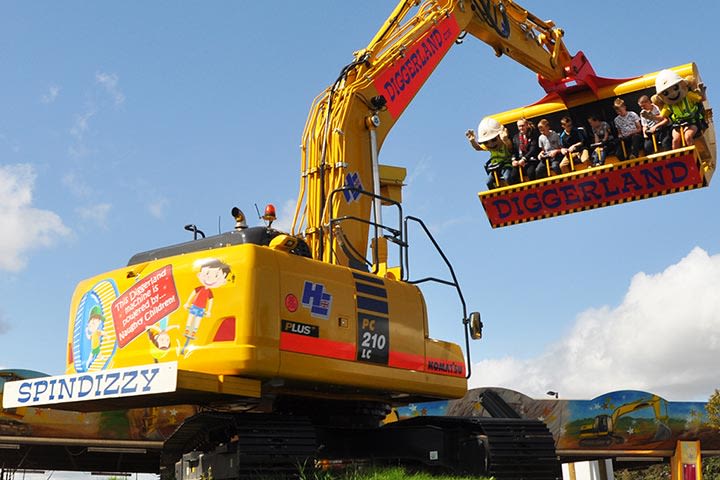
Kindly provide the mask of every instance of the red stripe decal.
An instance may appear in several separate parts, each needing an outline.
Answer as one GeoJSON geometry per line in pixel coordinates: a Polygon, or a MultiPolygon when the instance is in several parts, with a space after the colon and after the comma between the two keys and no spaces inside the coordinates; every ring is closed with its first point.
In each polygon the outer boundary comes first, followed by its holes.
{"type": "Polygon", "coordinates": [[[424,364],[425,364],[423,355],[412,354],[403,352],[394,351],[390,351],[389,356],[389,366],[408,370],[425,371],[424,364]]]}
{"type": "Polygon", "coordinates": [[[280,349],[287,351],[320,356],[345,360],[355,360],[355,345],[351,343],[347,343],[283,332],[280,333],[280,349]]]}
{"type": "MultiPolygon", "coordinates": [[[[281,331],[280,338],[280,350],[351,361],[356,361],[356,353],[354,344],[289,333],[281,331]]],[[[465,367],[464,363],[439,359],[429,359],[425,360],[423,355],[413,354],[402,352],[390,351],[388,366],[407,370],[426,371],[433,374],[465,377],[465,367]]]]}

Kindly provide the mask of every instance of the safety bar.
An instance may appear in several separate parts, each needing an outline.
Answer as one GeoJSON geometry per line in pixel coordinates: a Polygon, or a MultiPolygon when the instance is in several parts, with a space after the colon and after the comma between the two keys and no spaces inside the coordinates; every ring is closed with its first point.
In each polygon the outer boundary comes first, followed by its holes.
{"type": "MultiPolygon", "coordinates": [[[[402,230],[403,226],[402,220],[403,216],[401,204],[395,200],[354,187],[345,186],[332,191],[329,196],[331,204],[335,195],[339,193],[352,192],[369,197],[373,200],[380,200],[398,208],[398,228],[393,228],[387,225],[382,224],[363,218],[348,215],[340,217],[334,217],[330,219],[328,224],[330,245],[333,245],[334,239],[334,225],[346,221],[355,221],[372,226],[374,229],[374,238],[376,243],[379,237],[381,229],[390,233],[392,235],[383,235],[383,237],[399,246],[399,259],[404,258],[403,250],[407,247],[402,230]]],[[[352,244],[346,243],[352,252],[359,257],[358,260],[362,260],[366,264],[374,266],[372,273],[378,273],[379,263],[377,256],[377,250],[373,250],[373,263],[369,262],[361,252],[358,252],[352,244]]],[[[331,263],[334,263],[335,257],[335,252],[331,247],[330,258],[331,263]]],[[[403,262],[401,261],[400,270],[400,277],[404,278],[403,262]]]]}
{"type": "Polygon", "coordinates": [[[465,342],[467,362],[467,371],[466,378],[470,378],[472,366],[470,352],[469,326],[470,320],[468,317],[466,303],[452,265],[431,233],[423,221],[417,217],[407,216],[404,221],[405,244],[409,245],[408,230],[408,222],[413,221],[419,224],[445,263],[453,280],[451,281],[431,277],[427,277],[416,280],[409,280],[410,271],[409,269],[408,248],[405,248],[405,261],[408,278],[402,277],[406,282],[412,284],[419,284],[425,282],[431,281],[450,286],[455,288],[462,306],[463,320],[465,335],[465,342]]]}

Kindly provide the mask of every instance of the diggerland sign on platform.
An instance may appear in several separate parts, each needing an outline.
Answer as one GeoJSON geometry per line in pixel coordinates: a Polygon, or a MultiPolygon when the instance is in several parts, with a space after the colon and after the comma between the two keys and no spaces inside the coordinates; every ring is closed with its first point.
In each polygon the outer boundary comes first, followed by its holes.
{"type": "Polygon", "coordinates": [[[604,170],[589,170],[581,172],[577,176],[558,179],[550,178],[538,183],[520,186],[505,190],[481,192],[479,196],[491,224],[494,228],[626,202],[703,186],[703,176],[698,163],[692,151],[684,151],[679,154],[672,154],[665,157],[646,159],[617,164],[604,170]]]}
{"type": "Polygon", "coordinates": [[[445,18],[428,31],[417,41],[408,47],[403,56],[396,60],[375,78],[374,84],[379,94],[384,96],[387,102],[387,108],[393,118],[398,118],[403,111],[453,44],[461,31],[453,15],[445,18]]]}

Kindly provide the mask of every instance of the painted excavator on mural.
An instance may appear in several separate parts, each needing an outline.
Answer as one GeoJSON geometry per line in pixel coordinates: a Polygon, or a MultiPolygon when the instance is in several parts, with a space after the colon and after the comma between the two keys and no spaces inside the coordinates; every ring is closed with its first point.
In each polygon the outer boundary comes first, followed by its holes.
{"type": "Polygon", "coordinates": [[[672,432],[668,424],[667,401],[655,395],[623,404],[615,408],[611,414],[601,414],[596,416],[592,424],[580,426],[579,440],[580,446],[609,446],[615,443],[625,443],[625,437],[618,432],[618,423],[621,418],[627,415],[639,412],[645,409],[651,409],[654,415],[654,420],[657,429],[652,441],[663,441],[671,438],[672,432]]]}
{"type": "MultiPolygon", "coordinates": [[[[300,190],[291,232],[280,232],[269,224],[249,228],[243,213],[234,207],[235,230],[137,254],[124,267],[84,280],[77,287],[71,301],[65,376],[28,378],[4,383],[3,405],[5,409],[50,407],[86,412],[174,405],[204,405],[203,411],[186,419],[162,445],[162,472],[179,480],[238,478],[251,472],[274,473],[323,460],[367,459],[399,461],[502,478],[556,479],[560,472],[552,436],[542,421],[518,418],[424,417],[380,425],[392,406],[464,397],[470,372],[469,341],[482,335],[480,314],[467,312],[462,292],[449,262],[421,219],[403,215],[401,192],[405,169],[379,165],[379,151],[388,134],[447,51],[468,33],[491,46],[497,55],[507,55],[535,72],[550,97],[539,108],[563,108],[596,101],[619,83],[598,78],[583,54],[570,55],[562,42],[563,31],[508,0],[401,0],[379,32],[314,102],[303,134],[300,190]],[[418,285],[429,280],[449,285],[458,292],[466,353],[460,345],[430,337],[426,303],[418,285]],[[448,267],[450,280],[410,277],[408,225],[424,230],[448,267]],[[397,247],[397,265],[389,264],[389,246],[397,247]],[[383,207],[392,211],[393,222],[386,222],[383,207]]],[[[675,151],[686,159],[696,159],[696,146],[675,151]]],[[[573,176],[547,179],[554,185],[573,176]]],[[[491,192],[499,196],[517,187],[491,192]]],[[[536,194],[547,203],[550,194],[536,194]]]]}

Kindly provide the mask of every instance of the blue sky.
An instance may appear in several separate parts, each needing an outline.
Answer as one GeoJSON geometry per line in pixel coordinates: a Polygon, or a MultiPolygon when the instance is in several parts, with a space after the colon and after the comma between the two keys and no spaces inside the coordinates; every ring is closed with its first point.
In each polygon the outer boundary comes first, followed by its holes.
{"type": "MultiPolygon", "coordinates": [[[[192,222],[209,233],[233,228],[229,210],[237,204],[252,219],[255,204],[275,203],[285,223],[298,192],[301,134],[313,98],[331,83],[356,50],[364,48],[393,8],[394,1],[318,2],[4,2],[0,19],[0,55],[3,67],[0,94],[0,292],[0,367],[34,369],[57,375],[64,369],[68,308],[74,285],[83,278],[124,265],[135,252],[191,239],[181,227],[192,222]]],[[[380,162],[408,167],[404,210],[427,221],[455,266],[470,308],[482,311],[486,338],[473,344],[474,386],[504,386],[538,396],[551,389],[576,398],[591,398],[608,391],[626,389],[653,390],[671,400],[705,400],[718,381],[710,375],[720,364],[720,229],[717,222],[718,186],[686,193],[495,230],[490,228],[476,194],[484,188],[486,155],[470,148],[463,134],[484,116],[534,102],[543,95],[533,73],[507,58],[497,59],[488,46],[470,37],[451,50],[392,131],[381,152],[380,162]]],[[[630,77],[693,61],[697,62],[712,104],[720,84],[716,33],[693,19],[690,38],[676,34],[670,20],[685,11],[675,2],[607,2],[592,4],[528,0],[521,3],[541,18],[553,19],[565,32],[569,51],[583,50],[601,76],[630,77]]],[[[462,343],[459,306],[451,289],[427,288],[432,336],[462,343]]],[[[413,245],[414,272],[440,273],[425,244],[413,245]]],[[[714,1],[695,8],[703,18],[717,18],[720,8],[714,1]]]]}

